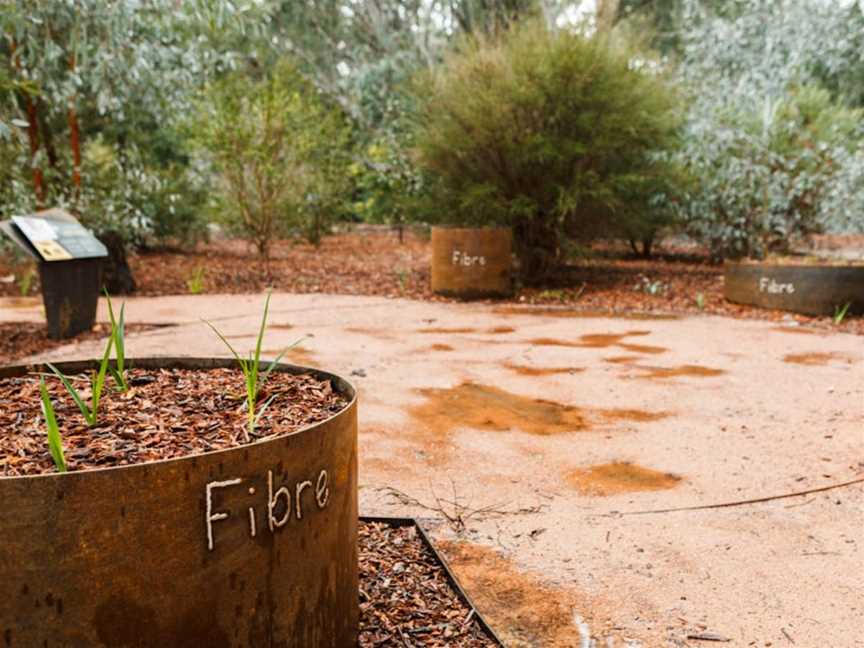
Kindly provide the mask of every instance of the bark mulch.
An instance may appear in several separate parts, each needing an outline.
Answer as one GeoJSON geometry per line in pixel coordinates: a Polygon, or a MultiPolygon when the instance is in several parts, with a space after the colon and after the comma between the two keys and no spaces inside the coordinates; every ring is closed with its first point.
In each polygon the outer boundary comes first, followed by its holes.
{"type": "Polygon", "coordinates": [[[360,594],[360,623],[359,646],[363,648],[378,646],[416,646],[464,648],[483,648],[497,645],[485,633],[468,608],[450,585],[440,564],[424,544],[413,526],[397,528],[380,523],[361,522],[359,530],[360,594]]]}
{"type": "MultiPolygon", "coordinates": [[[[46,325],[41,323],[17,322],[0,322],[0,364],[10,364],[19,359],[46,352],[54,348],[83,341],[98,339],[106,339],[110,333],[110,325],[106,323],[97,323],[92,329],[72,338],[57,340],[49,338],[46,325]]],[[[126,323],[125,327],[126,333],[134,333],[154,329],[153,325],[126,323]]]]}
{"type": "MultiPolygon", "coordinates": [[[[171,369],[150,370],[128,369],[129,392],[117,392],[112,378],[108,377],[100,400],[97,424],[90,429],[75,403],[58,378],[51,375],[46,380],[60,430],[67,467],[70,471],[132,464],[202,453],[237,446],[271,436],[289,433],[303,426],[327,419],[347,405],[346,399],[332,389],[330,383],[311,376],[273,372],[259,393],[258,410],[272,398],[252,435],[247,434],[244,377],[237,368],[201,370],[171,369]]],[[[0,379],[0,475],[8,477],[56,472],[48,447],[37,375],[30,374],[16,378],[0,379]]],[[[90,403],[90,375],[69,376],[85,402],[90,403]]]]}
{"type": "MultiPolygon", "coordinates": [[[[279,292],[371,295],[441,301],[450,300],[430,293],[431,248],[428,239],[408,230],[402,243],[393,231],[366,227],[357,231],[326,236],[319,248],[301,242],[281,241],[274,243],[270,262],[264,264],[245,243],[232,240],[215,242],[180,252],[154,252],[130,255],[130,262],[138,287],[137,295],[150,296],[200,293],[256,293],[270,287],[279,292]]],[[[659,246],[654,258],[646,260],[628,256],[624,250],[599,244],[549,278],[544,288],[519,287],[512,298],[501,302],[563,306],[582,310],[618,313],[651,312],[690,314],[717,314],[740,318],[794,321],[819,328],[864,334],[864,318],[848,318],[838,327],[827,317],[816,318],[731,304],[723,298],[723,267],[709,262],[707,254],[691,247],[677,247],[675,241],[659,246]]],[[[0,262],[0,276],[24,277],[28,268],[0,262]]],[[[19,284],[13,282],[0,283],[0,296],[18,296],[19,284]]],[[[30,294],[38,294],[38,278],[30,288],[30,294]]],[[[846,243],[861,246],[860,236],[846,243]]]]}

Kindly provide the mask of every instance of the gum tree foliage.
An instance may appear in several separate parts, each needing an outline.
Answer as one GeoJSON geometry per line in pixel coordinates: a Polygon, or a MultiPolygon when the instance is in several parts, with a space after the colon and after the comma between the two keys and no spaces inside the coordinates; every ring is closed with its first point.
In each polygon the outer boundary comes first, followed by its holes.
{"type": "Polygon", "coordinates": [[[692,96],[680,162],[699,179],[699,188],[682,206],[681,215],[692,234],[708,242],[715,256],[759,256],[786,247],[793,238],[814,232],[861,230],[864,226],[864,142],[862,138],[861,87],[854,81],[861,78],[864,47],[864,20],[860,6],[811,0],[751,0],[735,3],[736,12],[719,15],[695,0],[684,3],[681,39],[680,77],[692,96]]]}
{"type": "Polygon", "coordinates": [[[266,16],[255,0],[122,0],[15,0],[5,3],[0,15],[2,74],[15,85],[4,84],[0,115],[0,157],[4,164],[0,209],[5,215],[46,205],[67,205],[98,230],[116,229],[130,238],[191,234],[194,223],[194,198],[202,193],[188,170],[187,159],[175,125],[189,113],[193,91],[209,79],[237,65],[236,45],[266,25],[266,16]]]}
{"type": "Polygon", "coordinates": [[[512,28],[503,38],[473,37],[416,85],[421,105],[417,120],[417,152],[419,165],[435,179],[428,207],[429,218],[461,223],[512,225],[524,280],[541,282],[560,257],[563,237],[571,235],[587,238],[624,232],[636,237],[640,216],[668,216],[667,201],[652,202],[660,191],[673,189],[675,172],[664,156],[677,145],[676,97],[664,79],[647,65],[637,66],[635,53],[601,34],[589,37],[574,31],[552,30],[536,20],[512,28]]]}
{"type": "Polygon", "coordinates": [[[290,63],[283,61],[260,80],[241,73],[232,74],[212,85],[196,111],[195,139],[200,154],[214,173],[213,214],[253,244],[264,259],[268,259],[271,245],[275,238],[298,231],[317,246],[328,224],[338,213],[347,190],[346,183],[350,131],[342,113],[330,105],[290,63]]]}
{"type": "Polygon", "coordinates": [[[350,170],[356,189],[351,208],[361,220],[403,224],[426,189],[425,179],[412,162],[409,153],[414,144],[407,117],[414,109],[414,101],[408,87],[414,74],[439,62],[443,52],[458,34],[502,31],[515,18],[540,11],[552,12],[558,2],[531,0],[377,0],[366,2],[347,0],[315,0],[300,2],[284,0],[273,14],[273,31],[277,48],[292,55],[307,75],[350,116],[354,124],[354,161],[350,170]]]}

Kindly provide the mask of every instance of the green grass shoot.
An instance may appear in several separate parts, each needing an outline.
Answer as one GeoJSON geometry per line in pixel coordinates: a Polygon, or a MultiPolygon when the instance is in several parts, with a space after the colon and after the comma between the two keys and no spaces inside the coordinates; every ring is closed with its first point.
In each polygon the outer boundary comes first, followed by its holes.
{"type": "Polygon", "coordinates": [[[98,421],[98,411],[101,394],[105,383],[106,374],[108,370],[110,352],[113,345],[113,337],[109,337],[98,371],[91,378],[91,403],[89,407],[72,384],[70,380],[51,363],[45,364],[62,382],[79,408],[89,427],[94,427],[98,421]]]}
{"type": "Polygon", "coordinates": [[[847,302],[842,306],[835,306],[835,310],[833,318],[833,323],[836,325],[840,325],[843,321],[851,305],[851,302],[847,302]]]}
{"type": "Polygon", "coordinates": [[[124,392],[128,391],[129,387],[126,379],[125,360],[125,303],[122,304],[119,314],[119,318],[115,318],[113,307],[109,294],[106,289],[105,294],[108,303],[109,315],[111,326],[111,332],[110,337],[113,343],[116,361],[115,366],[109,366],[108,368],[116,383],[119,391],[124,392]]]}
{"type": "Polygon", "coordinates": [[[238,364],[244,376],[246,393],[247,423],[246,437],[248,441],[264,412],[271,402],[272,398],[265,402],[260,411],[256,413],[256,407],[258,395],[273,369],[281,360],[290,348],[296,345],[300,340],[296,341],[284,349],[267,367],[262,373],[260,366],[260,356],[269,308],[271,293],[268,291],[264,307],[264,311],[254,353],[250,352],[248,358],[243,358],[217,328],[212,323],[205,321],[232,353],[238,364]]]}
{"type": "Polygon", "coordinates": [[[45,382],[44,377],[40,377],[40,388],[42,411],[46,422],[49,451],[58,471],[62,473],[67,471],[61,437],[54,410],[45,382]]]}
{"type": "Polygon", "coordinates": [[[25,297],[29,295],[31,290],[33,280],[35,276],[35,272],[31,267],[21,276],[18,282],[19,292],[22,297],[25,297]]]}
{"type": "Polygon", "coordinates": [[[186,282],[189,293],[195,295],[199,294],[203,291],[204,285],[204,274],[205,270],[204,266],[197,266],[189,277],[186,282]]]}

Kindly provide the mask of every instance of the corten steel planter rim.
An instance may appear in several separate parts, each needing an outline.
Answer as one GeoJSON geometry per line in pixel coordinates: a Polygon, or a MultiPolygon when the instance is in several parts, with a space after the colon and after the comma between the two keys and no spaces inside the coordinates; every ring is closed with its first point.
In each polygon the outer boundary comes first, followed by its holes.
{"type": "Polygon", "coordinates": [[[746,262],[727,262],[724,266],[724,297],[728,301],[760,308],[780,310],[814,316],[830,316],[848,302],[850,315],[864,314],[864,263],[785,263],[744,261],[746,262]]]}
{"type": "MultiPolygon", "coordinates": [[[[63,473],[57,472],[11,476],[0,475],[0,482],[19,479],[64,478],[83,474],[104,473],[110,471],[126,470],[141,466],[154,466],[206,456],[211,457],[298,435],[347,415],[357,404],[357,390],[351,382],[338,375],[317,368],[278,362],[273,370],[296,375],[311,375],[320,380],[329,380],[339,393],[346,397],[348,401],[342,409],[325,419],[305,425],[291,432],[269,436],[250,442],[209,451],[124,465],[81,469],[63,473]]],[[[125,359],[127,369],[181,369],[206,371],[210,369],[227,368],[237,368],[236,359],[224,357],[148,356],[146,357],[125,359]]],[[[0,366],[0,380],[25,376],[32,373],[45,373],[49,371],[47,361],[23,365],[0,366]]],[[[98,368],[100,360],[72,360],[51,363],[64,374],[77,373],[98,368]]],[[[111,359],[110,365],[115,367],[115,361],[111,359]]]]}
{"type": "Polygon", "coordinates": [[[424,545],[440,565],[445,574],[446,579],[457,595],[473,614],[473,618],[477,620],[478,624],[490,640],[500,647],[504,648],[505,644],[483,616],[471,598],[461,585],[445,557],[438,551],[422,524],[423,518],[380,516],[366,516],[360,515],[359,520],[365,523],[375,523],[384,524],[396,528],[415,527],[424,545]]]}
{"type": "MultiPolygon", "coordinates": [[[[351,384],[337,375],[314,368],[279,363],[275,371],[314,376],[328,382],[349,403],[340,411],[295,431],[213,451],[118,466],[1,478],[0,490],[10,509],[0,524],[0,624],[7,644],[24,647],[37,645],[178,648],[280,645],[300,648],[315,645],[343,648],[356,643],[359,602],[357,587],[357,393],[351,384]],[[301,493],[307,495],[301,512],[301,493]]],[[[154,357],[129,359],[136,369],[176,368],[203,371],[236,366],[233,358],[154,357]]],[[[36,363],[0,368],[1,378],[22,377],[44,366],[36,363]]],[[[57,363],[67,373],[95,367],[97,363],[91,360],[57,363]]]]}

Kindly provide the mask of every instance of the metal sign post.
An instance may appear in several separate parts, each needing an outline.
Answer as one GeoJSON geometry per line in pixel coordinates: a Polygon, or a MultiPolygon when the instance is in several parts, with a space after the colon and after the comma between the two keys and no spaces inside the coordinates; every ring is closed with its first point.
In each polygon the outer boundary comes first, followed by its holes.
{"type": "Polygon", "coordinates": [[[104,245],[69,213],[59,209],[51,209],[24,216],[13,216],[11,220],[0,222],[0,229],[23,250],[38,262],[49,337],[57,339],[71,337],[92,328],[95,321],[96,308],[101,287],[103,259],[109,255],[104,245]]]}

